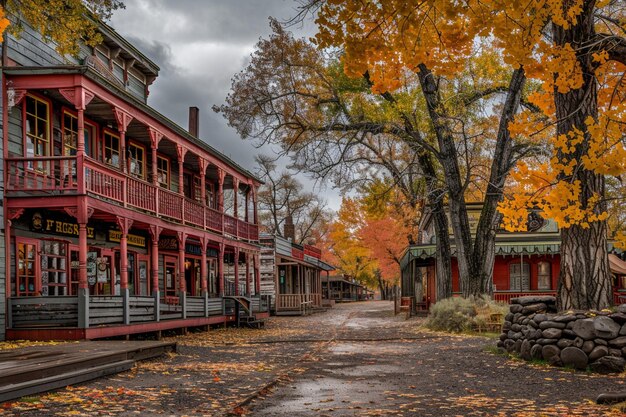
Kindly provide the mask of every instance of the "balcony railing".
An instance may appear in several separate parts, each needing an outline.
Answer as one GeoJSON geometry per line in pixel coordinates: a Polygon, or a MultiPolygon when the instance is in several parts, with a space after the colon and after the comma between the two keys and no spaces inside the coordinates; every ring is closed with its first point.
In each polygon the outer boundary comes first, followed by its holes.
{"type": "MultiPolygon", "coordinates": [[[[193,226],[228,234],[241,239],[250,240],[258,240],[258,226],[233,217],[203,205],[195,200],[189,199],[179,194],[117,171],[111,167],[89,158],[84,158],[84,177],[85,191],[100,198],[159,217],[164,217],[193,226]]],[[[7,178],[6,190],[8,196],[24,193],[45,193],[51,195],[78,193],[79,185],[83,179],[77,176],[77,159],[74,155],[69,157],[6,158],[7,178]]]]}

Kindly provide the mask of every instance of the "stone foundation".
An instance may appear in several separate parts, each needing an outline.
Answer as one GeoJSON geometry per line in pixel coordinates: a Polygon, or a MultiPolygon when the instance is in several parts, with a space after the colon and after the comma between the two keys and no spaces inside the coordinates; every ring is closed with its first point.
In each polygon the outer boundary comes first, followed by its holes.
{"type": "Polygon", "coordinates": [[[571,311],[556,313],[556,298],[549,296],[529,296],[511,299],[510,311],[506,316],[498,346],[511,353],[516,353],[525,360],[545,360],[556,366],[567,366],[579,369],[589,368],[593,371],[603,373],[622,372],[626,365],[626,304],[619,305],[616,312],[600,311],[571,311]]]}

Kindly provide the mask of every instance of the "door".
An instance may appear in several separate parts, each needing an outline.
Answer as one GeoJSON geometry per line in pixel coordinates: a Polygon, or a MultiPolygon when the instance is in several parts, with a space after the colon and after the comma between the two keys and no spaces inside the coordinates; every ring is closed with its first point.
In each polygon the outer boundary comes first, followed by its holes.
{"type": "Polygon", "coordinates": [[[94,288],[93,294],[102,295],[114,295],[114,284],[112,280],[114,276],[113,265],[113,250],[102,249],[99,254],[96,260],[96,277],[97,283],[94,288]]]}
{"type": "Polygon", "coordinates": [[[151,281],[149,271],[149,255],[139,254],[137,256],[138,261],[137,262],[138,266],[137,283],[136,288],[140,291],[136,294],[139,295],[146,296],[151,294],[151,281]]]}
{"type": "Polygon", "coordinates": [[[177,257],[169,256],[164,256],[165,280],[165,297],[172,296],[170,297],[177,296],[178,287],[177,270],[177,257]]]}
{"type": "Polygon", "coordinates": [[[79,251],[77,245],[70,245],[70,270],[69,295],[78,295],[79,279],[79,251]]]}

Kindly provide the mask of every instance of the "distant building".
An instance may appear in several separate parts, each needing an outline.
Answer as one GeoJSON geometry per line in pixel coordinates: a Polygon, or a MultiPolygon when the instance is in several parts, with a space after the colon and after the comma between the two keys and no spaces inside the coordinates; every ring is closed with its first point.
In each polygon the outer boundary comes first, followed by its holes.
{"type": "Polygon", "coordinates": [[[373,299],[374,292],[370,290],[365,286],[360,283],[353,278],[347,275],[336,275],[334,276],[330,276],[323,280],[322,283],[323,294],[325,299],[332,300],[336,302],[340,302],[363,301],[373,299]]]}
{"type": "MultiPolygon", "coordinates": [[[[534,212],[529,215],[527,232],[507,232],[503,230],[498,231],[496,238],[496,255],[493,273],[493,281],[494,299],[507,302],[512,298],[524,295],[556,294],[560,269],[560,233],[554,220],[543,218],[540,213],[534,212]]],[[[408,246],[401,260],[402,276],[402,297],[415,297],[418,307],[425,308],[436,301],[436,260],[437,254],[433,221],[427,220],[426,225],[417,243],[408,246]]],[[[616,279],[620,272],[626,275],[626,263],[612,253],[610,257],[612,271],[616,274],[615,287],[615,297],[621,296],[622,291],[626,294],[626,279],[616,279]]],[[[454,241],[450,230],[452,246],[452,293],[460,293],[458,265],[456,261],[454,241]]],[[[471,229],[475,232],[483,204],[468,203],[468,213],[471,229]]],[[[610,250],[616,251],[611,244],[610,250]]]]}
{"type": "Polygon", "coordinates": [[[314,246],[306,245],[298,245],[283,237],[261,234],[260,241],[262,246],[261,253],[261,280],[260,295],[271,296],[271,309],[278,315],[306,314],[307,312],[322,308],[322,273],[328,274],[334,267],[322,261],[320,250],[314,246]]]}

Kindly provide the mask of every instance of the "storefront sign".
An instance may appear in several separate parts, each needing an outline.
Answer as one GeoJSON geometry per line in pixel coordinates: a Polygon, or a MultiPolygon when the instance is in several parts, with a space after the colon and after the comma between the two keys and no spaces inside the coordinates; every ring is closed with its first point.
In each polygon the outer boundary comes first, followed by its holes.
{"type": "MultiPolygon", "coordinates": [[[[159,250],[178,251],[178,239],[174,237],[161,237],[159,241],[159,250]]],[[[192,255],[201,256],[202,254],[202,249],[201,245],[196,244],[192,243],[185,243],[185,253],[192,255]]],[[[206,253],[208,257],[214,258],[218,257],[218,251],[213,248],[208,248],[206,253]]]]}
{"type": "MultiPolygon", "coordinates": [[[[127,244],[133,246],[145,248],[146,246],[146,237],[131,234],[127,234],[127,244]]],[[[121,231],[115,230],[109,230],[108,240],[112,242],[120,242],[122,234],[121,231]]]]}
{"type": "MultiPolygon", "coordinates": [[[[74,222],[54,219],[52,218],[46,218],[39,212],[35,212],[32,217],[31,226],[32,230],[37,232],[73,236],[79,236],[79,225],[74,222]]],[[[87,237],[92,239],[95,237],[94,228],[87,226],[87,237]]]]}
{"type": "Polygon", "coordinates": [[[161,237],[159,240],[159,245],[158,243],[159,250],[178,250],[178,239],[175,237],[161,237]]]}

